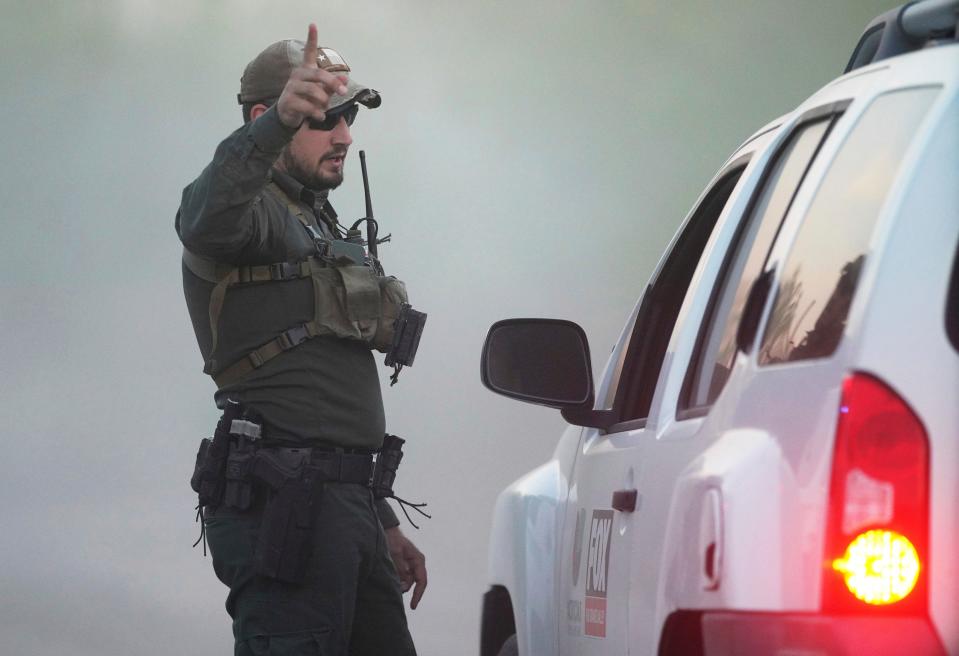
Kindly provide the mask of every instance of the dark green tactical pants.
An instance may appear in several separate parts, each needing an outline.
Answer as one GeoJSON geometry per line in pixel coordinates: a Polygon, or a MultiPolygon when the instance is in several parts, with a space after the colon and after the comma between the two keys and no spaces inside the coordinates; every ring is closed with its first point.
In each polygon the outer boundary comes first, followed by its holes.
{"type": "Polygon", "coordinates": [[[262,510],[257,507],[244,514],[224,506],[206,517],[206,531],[217,578],[230,588],[225,608],[233,619],[236,656],[266,655],[277,656],[416,656],[406,622],[400,585],[388,551],[385,536],[375,511],[371,492],[359,484],[327,484],[314,513],[314,534],[309,568],[301,584],[282,583],[254,573],[253,557],[262,510]]]}

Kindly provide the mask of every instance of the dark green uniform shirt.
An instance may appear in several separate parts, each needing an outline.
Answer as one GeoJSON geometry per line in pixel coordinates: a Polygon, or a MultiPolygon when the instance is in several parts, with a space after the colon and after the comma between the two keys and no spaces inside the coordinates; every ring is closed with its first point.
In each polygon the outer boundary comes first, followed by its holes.
{"type": "MultiPolygon", "coordinates": [[[[175,224],[184,246],[199,256],[234,265],[266,264],[301,260],[315,251],[307,228],[292,214],[286,200],[267,185],[271,179],[316,222],[314,228],[329,237],[335,228],[335,214],[325,200],[280,171],[270,169],[295,132],[281,124],[274,107],[226,138],[218,147],[212,161],[194,182],[185,188],[175,224]]],[[[219,406],[229,397],[253,407],[263,416],[266,438],[306,444],[322,444],[352,448],[376,449],[381,446],[385,430],[384,412],[376,363],[367,343],[331,337],[317,337],[277,356],[241,380],[216,392],[219,406]]],[[[184,291],[203,360],[214,358],[216,370],[225,368],[270,338],[311,318],[313,309],[301,303],[311,284],[309,279],[268,283],[272,286],[268,294],[252,285],[229,287],[220,318],[216,353],[211,354],[212,336],[209,324],[209,299],[213,284],[198,277],[184,266],[184,291]],[[291,318],[289,307],[297,306],[301,315],[291,318]]]]}

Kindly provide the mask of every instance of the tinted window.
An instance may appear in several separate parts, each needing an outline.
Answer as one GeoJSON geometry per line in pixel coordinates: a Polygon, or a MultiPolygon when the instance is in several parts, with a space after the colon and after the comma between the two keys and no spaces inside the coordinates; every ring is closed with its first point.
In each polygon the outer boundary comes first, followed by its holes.
{"type": "Polygon", "coordinates": [[[648,413],[674,325],[693,274],[718,218],[730,197],[745,167],[744,163],[723,176],[708,192],[687,223],[655,279],[644,295],[626,357],[624,368],[614,407],[620,422],[645,418],[648,413]]]}
{"type": "Polygon", "coordinates": [[[722,390],[732,366],[736,352],[736,331],[751,285],[760,273],[770,247],[794,195],[830,124],[830,119],[826,117],[800,126],[778,154],[758,195],[740,226],[718,282],[698,342],[692,366],[685,382],[682,408],[710,406],[722,390]]]}
{"type": "Polygon", "coordinates": [[[847,317],[867,254],[867,249],[879,212],[912,137],[936,94],[937,89],[923,88],[890,93],[880,96],[865,112],[838,153],[813,200],[783,266],[772,311],[766,327],[759,355],[762,364],[826,357],[836,350],[845,327],[847,317]]]}

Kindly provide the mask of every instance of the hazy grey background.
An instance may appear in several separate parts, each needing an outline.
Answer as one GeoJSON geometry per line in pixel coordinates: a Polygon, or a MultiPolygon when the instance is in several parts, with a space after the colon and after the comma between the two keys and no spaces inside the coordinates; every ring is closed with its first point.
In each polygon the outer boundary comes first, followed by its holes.
{"type": "MultiPolygon", "coordinates": [[[[478,383],[478,358],[486,329],[496,319],[521,315],[574,318],[589,334],[597,372],[666,242],[718,166],[750,132],[790,108],[841,71],[864,24],[888,5],[883,1],[730,2],[303,2],[143,0],[1,2],[0,61],[2,256],[0,267],[0,417],[4,452],[0,459],[0,652],[7,654],[229,654],[231,641],[222,588],[193,542],[197,534],[188,482],[197,441],[211,430],[216,414],[182,299],[178,243],[172,227],[181,189],[202,169],[219,141],[241,121],[235,97],[242,68],[264,45],[284,37],[304,38],[309,20],[319,24],[320,43],[341,50],[359,79],[384,93],[382,109],[362,112],[354,128],[355,150],[367,148],[377,218],[395,240],[381,249],[386,268],[406,279],[415,305],[430,314],[416,366],[385,394],[390,430],[410,440],[399,483],[403,496],[428,500],[435,519],[409,533],[429,557],[430,587],[420,608],[409,616],[422,655],[476,654],[491,512],[498,490],[548,457],[563,423],[558,413],[496,398],[478,383]]],[[[358,161],[353,153],[334,203],[345,220],[363,216],[358,161]]]]}

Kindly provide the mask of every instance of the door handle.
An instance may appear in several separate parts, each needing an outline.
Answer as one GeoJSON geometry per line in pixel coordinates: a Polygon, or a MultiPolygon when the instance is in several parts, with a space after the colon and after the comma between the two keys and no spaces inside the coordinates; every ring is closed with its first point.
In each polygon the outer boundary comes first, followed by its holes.
{"type": "Polygon", "coordinates": [[[718,590],[721,580],[724,555],[722,497],[720,490],[715,488],[709,488],[706,493],[703,501],[700,530],[700,552],[703,559],[703,590],[718,590]]]}
{"type": "Polygon", "coordinates": [[[638,494],[636,489],[625,489],[621,490],[617,490],[613,492],[611,504],[613,509],[623,512],[634,512],[636,508],[638,494]]]}

